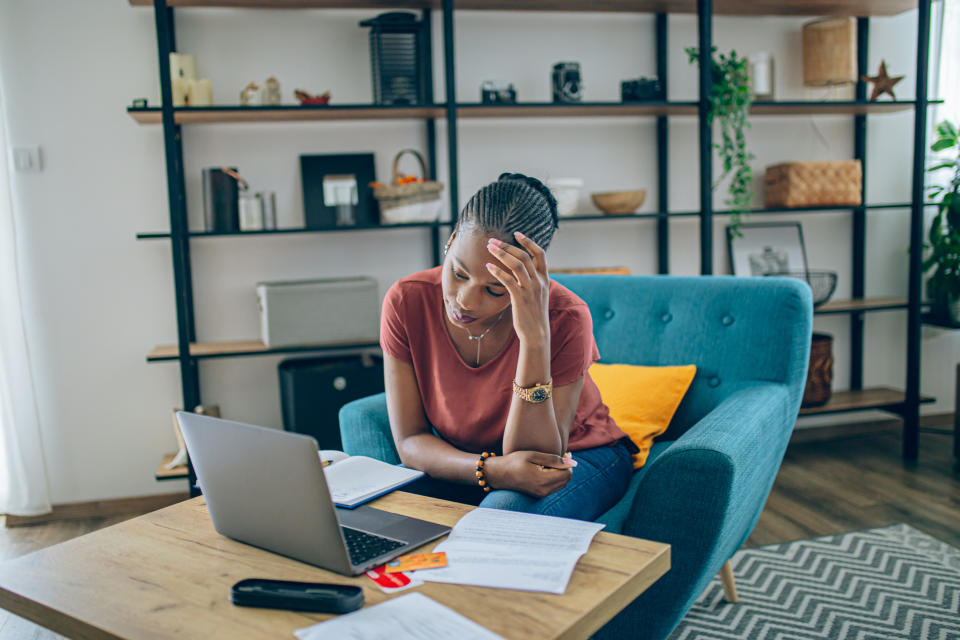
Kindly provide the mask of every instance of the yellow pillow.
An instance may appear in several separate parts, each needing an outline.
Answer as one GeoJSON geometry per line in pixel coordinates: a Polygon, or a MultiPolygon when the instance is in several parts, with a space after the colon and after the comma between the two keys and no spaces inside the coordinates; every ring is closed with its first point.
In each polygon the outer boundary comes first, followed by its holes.
{"type": "Polygon", "coordinates": [[[603,402],[609,407],[611,417],[639,448],[640,452],[634,455],[634,468],[638,469],[644,465],[655,437],[663,433],[667,428],[696,373],[696,365],[652,367],[621,364],[606,364],[594,363],[588,371],[599,388],[603,402]]]}

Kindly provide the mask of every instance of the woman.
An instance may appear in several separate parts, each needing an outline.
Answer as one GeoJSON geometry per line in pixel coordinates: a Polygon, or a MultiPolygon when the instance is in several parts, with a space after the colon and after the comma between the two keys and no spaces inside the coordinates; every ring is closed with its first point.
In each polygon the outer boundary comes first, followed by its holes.
{"type": "Polygon", "coordinates": [[[549,279],[544,254],[557,227],[556,200],[539,180],[519,174],[503,174],[498,181],[482,188],[467,203],[447,243],[443,265],[402,278],[386,293],[381,320],[381,344],[384,352],[387,405],[393,436],[403,465],[424,471],[429,477],[410,486],[414,491],[481,506],[592,520],[614,505],[623,496],[631,476],[634,445],[612,420],[587,369],[599,358],[587,305],[567,289],[549,279]]]}

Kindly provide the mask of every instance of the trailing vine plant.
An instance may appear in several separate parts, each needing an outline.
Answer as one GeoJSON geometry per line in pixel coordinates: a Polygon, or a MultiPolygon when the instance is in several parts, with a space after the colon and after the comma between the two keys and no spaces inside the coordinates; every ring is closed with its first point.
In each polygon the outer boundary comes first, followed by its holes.
{"type": "MultiPolygon", "coordinates": [[[[712,145],[717,149],[723,168],[722,173],[712,186],[714,190],[727,176],[731,176],[726,204],[730,209],[732,231],[739,236],[738,228],[741,222],[741,216],[748,214],[753,191],[753,174],[750,164],[754,157],[746,148],[745,129],[750,126],[747,117],[752,101],[747,61],[733,50],[729,54],[717,53],[717,48],[712,47],[712,89],[709,97],[711,105],[709,116],[710,122],[716,121],[720,123],[721,143],[712,145]]],[[[686,47],[691,65],[700,60],[698,47],[686,47]]]]}

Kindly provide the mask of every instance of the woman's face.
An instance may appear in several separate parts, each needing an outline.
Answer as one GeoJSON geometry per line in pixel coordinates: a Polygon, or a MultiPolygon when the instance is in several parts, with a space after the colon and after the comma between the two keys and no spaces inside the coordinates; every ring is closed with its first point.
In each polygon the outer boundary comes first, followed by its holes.
{"type": "Polygon", "coordinates": [[[488,235],[473,224],[457,231],[442,265],[442,289],[446,313],[453,325],[470,328],[474,334],[477,329],[482,330],[497,321],[499,315],[510,303],[510,297],[506,289],[485,267],[488,262],[508,271],[506,267],[487,250],[488,238],[497,236],[488,235]]]}

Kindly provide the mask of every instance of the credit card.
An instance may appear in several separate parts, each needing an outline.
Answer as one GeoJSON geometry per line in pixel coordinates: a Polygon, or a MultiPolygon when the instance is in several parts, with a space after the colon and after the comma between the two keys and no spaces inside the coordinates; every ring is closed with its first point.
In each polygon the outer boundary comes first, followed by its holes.
{"type": "Polygon", "coordinates": [[[423,581],[410,577],[408,574],[400,572],[394,573],[386,573],[384,564],[373,569],[366,571],[366,576],[372,580],[382,591],[389,594],[424,584],[423,581]]]}
{"type": "Polygon", "coordinates": [[[385,567],[385,572],[390,573],[446,567],[447,563],[445,551],[444,552],[431,553],[411,554],[401,556],[387,563],[385,567]]]}

